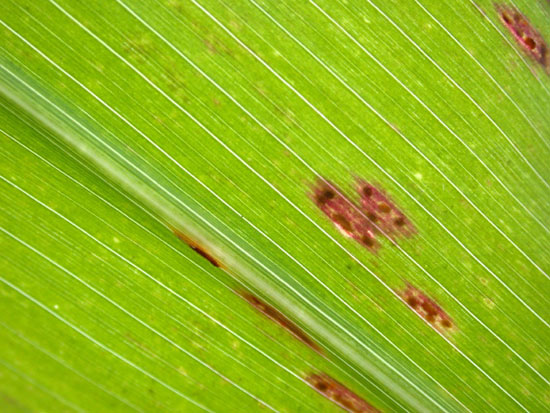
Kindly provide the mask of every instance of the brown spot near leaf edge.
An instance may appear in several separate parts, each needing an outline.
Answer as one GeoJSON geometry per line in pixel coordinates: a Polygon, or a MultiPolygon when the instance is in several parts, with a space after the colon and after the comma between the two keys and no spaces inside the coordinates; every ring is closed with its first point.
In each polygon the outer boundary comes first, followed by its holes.
{"type": "Polygon", "coordinates": [[[328,217],[342,234],[347,237],[353,239],[372,252],[378,250],[379,244],[375,238],[375,228],[368,215],[363,212],[360,207],[345,196],[335,185],[324,179],[318,179],[312,190],[310,197],[321,211],[328,217]]]}
{"type": "Polygon", "coordinates": [[[512,6],[495,4],[496,9],[502,22],[508,30],[513,36],[524,52],[543,67],[546,73],[550,74],[550,52],[547,44],[542,36],[531,24],[525,16],[512,6]]]}
{"type": "Polygon", "coordinates": [[[416,230],[413,224],[395,204],[390,199],[383,191],[372,184],[362,179],[357,178],[357,190],[361,198],[361,206],[365,212],[370,221],[374,223],[376,229],[382,232],[388,237],[393,239],[398,236],[409,237],[415,234],[416,230]]]}
{"type": "Polygon", "coordinates": [[[224,268],[224,266],[201,246],[199,244],[192,240],[184,234],[178,231],[173,229],[174,234],[182,241],[186,243],[192,250],[196,252],[211,263],[213,265],[218,268],[224,268]]]}
{"type": "Polygon", "coordinates": [[[312,374],[306,377],[306,381],[317,391],[325,397],[349,412],[356,413],[370,413],[381,412],[351,390],[328,375],[324,373],[320,374],[312,374]]]}
{"type": "Polygon", "coordinates": [[[407,287],[403,290],[398,292],[408,306],[426,321],[439,331],[450,331],[454,329],[455,325],[453,321],[449,316],[434,300],[418,289],[407,283],[407,287]]]}
{"type": "Polygon", "coordinates": [[[268,318],[275,322],[288,331],[295,337],[309,347],[323,356],[324,353],[320,346],[316,343],[298,326],[279,311],[269,304],[247,291],[236,291],[238,295],[244,299],[258,311],[268,318]]]}

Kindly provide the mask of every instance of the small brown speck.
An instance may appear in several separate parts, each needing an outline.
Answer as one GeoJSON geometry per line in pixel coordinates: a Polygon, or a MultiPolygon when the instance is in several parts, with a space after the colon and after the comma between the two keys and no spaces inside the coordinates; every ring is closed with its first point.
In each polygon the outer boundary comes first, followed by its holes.
{"type": "Polygon", "coordinates": [[[391,210],[390,206],[386,203],[384,202],[380,202],[377,207],[379,211],[385,214],[389,213],[391,210]]]}
{"type": "Polygon", "coordinates": [[[368,197],[372,196],[373,192],[372,188],[369,186],[365,186],[363,189],[363,194],[367,197],[368,197]]]}
{"type": "Polygon", "coordinates": [[[399,217],[395,219],[394,222],[397,226],[401,227],[405,225],[405,221],[403,217],[399,217]]]}

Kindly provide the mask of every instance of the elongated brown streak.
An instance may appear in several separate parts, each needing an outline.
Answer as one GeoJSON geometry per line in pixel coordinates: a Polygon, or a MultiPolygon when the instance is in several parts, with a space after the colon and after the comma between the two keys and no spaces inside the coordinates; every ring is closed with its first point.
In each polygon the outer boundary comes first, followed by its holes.
{"type": "Polygon", "coordinates": [[[312,374],[306,377],[306,381],[321,394],[328,399],[337,404],[344,409],[353,413],[376,413],[380,411],[371,405],[362,398],[342,384],[337,381],[325,373],[319,374],[312,374]]]}
{"type": "Polygon", "coordinates": [[[303,331],[298,326],[279,311],[256,296],[246,291],[237,291],[238,294],[257,310],[270,319],[275,322],[288,331],[295,337],[314,350],[318,353],[322,355],[324,354],[320,346],[316,343],[303,331]]]}
{"type": "Polygon", "coordinates": [[[182,241],[186,243],[192,250],[196,252],[211,263],[214,267],[223,268],[223,265],[216,259],[211,255],[202,247],[197,243],[182,233],[176,230],[173,230],[174,234],[182,241]]]}

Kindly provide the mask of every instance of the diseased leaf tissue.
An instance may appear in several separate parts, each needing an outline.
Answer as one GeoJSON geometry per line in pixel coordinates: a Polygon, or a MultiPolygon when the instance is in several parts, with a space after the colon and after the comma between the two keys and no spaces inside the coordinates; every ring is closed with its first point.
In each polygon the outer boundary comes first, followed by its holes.
{"type": "MultiPolygon", "coordinates": [[[[362,179],[356,179],[356,189],[360,198],[359,206],[347,198],[340,189],[330,182],[324,179],[319,179],[313,188],[312,199],[320,209],[333,223],[344,236],[354,239],[373,253],[381,246],[376,236],[380,235],[389,239],[393,242],[399,237],[410,237],[417,233],[412,223],[383,190],[362,179]]],[[[418,289],[409,284],[405,290],[398,292],[404,302],[429,324],[440,332],[452,331],[454,324],[451,318],[447,314],[434,300],[418,289]]]]}
{"type": "Polygon", "coordinates": [[[409,237],[415,234],[416,230],[410,220],[396,206],[384,192],[373,185],[361,179],[357,179],[357,191],[360,197],[360,203],[357,204],[345,196],[341,189],[325,179],[318,179],[311,197],[316,204],[341,232],[345,236],[353,239],[372,252],[376,252],[380,248],[380,243],[377,237],[381,236],[394,240],[398,237],[409,237]]]}
{"type": "Polygon", "coordinates": [[[289,332],[298,339],[318,353],[323,354],[322,350],[317,343],[314,342],[305,332],[278,310],[256,296],[246,291],[241,291],[237,293],[257,310],[273,321],[274,321],[289,332]]]}
{"type": "Polygon", "coordinates": [[[313,374],[307,377],[307,381],[321,394],[341,407],[350,412],[355,413],[377,413],[379,411],[345,386],[326,374],[313,374]]]}
{"type": "Polygon", "coordinates": [[[539,32],[531,24],[525,16],[513,7],[505,5],[495,5],[496,9],[499,14],[501,20],[505,26],[515,39],[525,53],[527,55],[540,64],[549,75],[550,73],[550,54],[547,43],[539,32]]]}
{"type": "Polygon", "coordinates": [[[439,331],[450,331],[453,327],[453,321],[443,309],[431,298],[418,289],[409,284],[408,284],[406,289],[399,292],[400,295],[410,308],[416,312],[421,317],[439,331]]]}

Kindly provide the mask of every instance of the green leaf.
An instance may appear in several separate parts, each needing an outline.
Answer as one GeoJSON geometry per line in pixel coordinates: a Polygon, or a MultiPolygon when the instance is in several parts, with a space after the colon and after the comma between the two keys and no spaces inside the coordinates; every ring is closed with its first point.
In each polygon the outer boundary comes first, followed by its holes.
{"type": "MultiPolygon", "coordinates": [[[[550,406],[548,330],[550,281],[549,217],[550,82],[545,70],[501,22],[498,9],[490,1],[302,2],[160,0],[80,2],[51,0],[42,2],[8,2],[1,11],[0,100],[1,269],[0,280],[0,405],[3,411],[332,411],[361,411],[359,397],[381,411],[546,411],[550,406]],[[375,235],[379,248],[366,248],[352,236],[345,238],[312,199],[320,179],[329,180],[359,206],[356,179],[364,179],[379,188],[415,227],[407,237],[375,235]],[[312,378],[329,376],[350,390],[322,387],[312,378]],[[415,307],[406,291],[433,308],[415,307]],[[262,303],[251,307],[251,293],[262,303]]],[[[547,3],[518,2],[516,6],[543,38],[549,38],[547,3]]],[[[380,222],[378,232],[393,231],[380,222]]]]}

